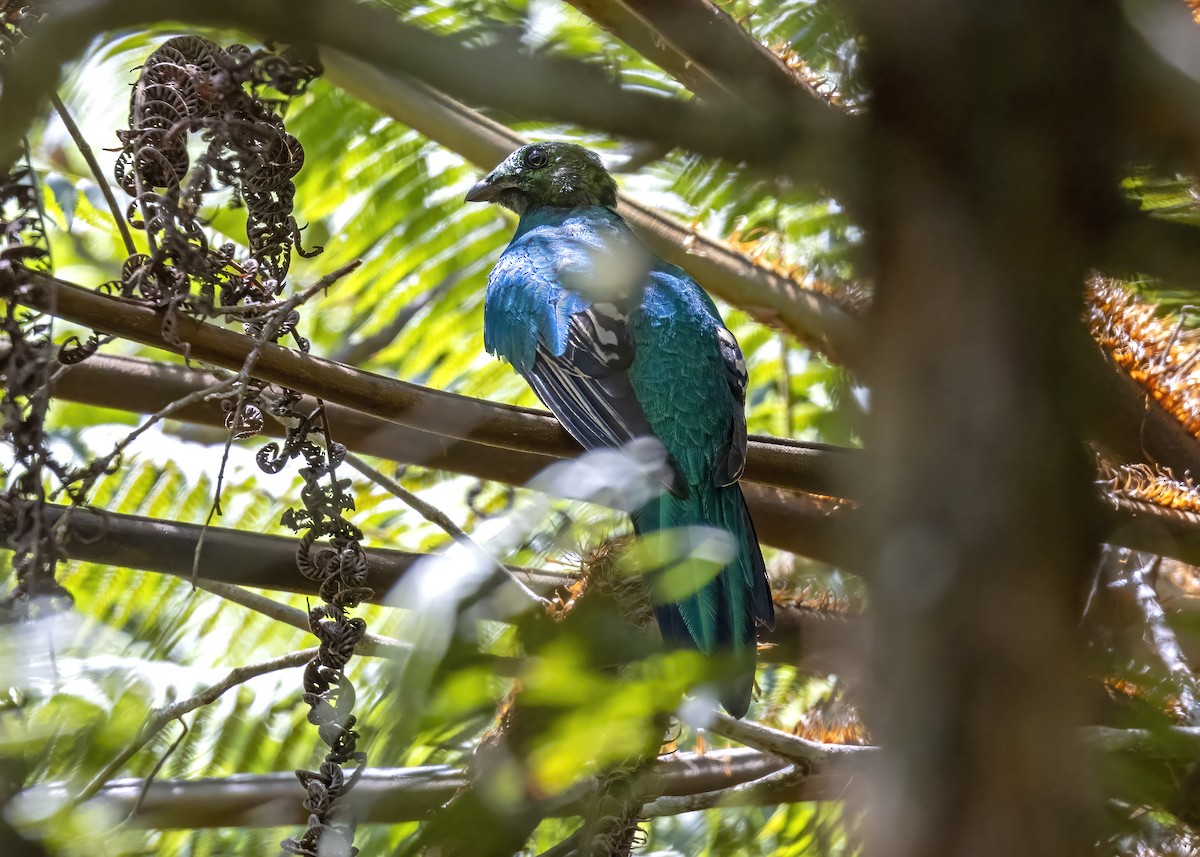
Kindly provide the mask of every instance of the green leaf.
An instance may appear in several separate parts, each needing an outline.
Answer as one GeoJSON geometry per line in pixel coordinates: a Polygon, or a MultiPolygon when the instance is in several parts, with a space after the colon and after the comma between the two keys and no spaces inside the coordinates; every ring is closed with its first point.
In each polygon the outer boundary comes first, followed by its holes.
{"type": "Polygon", "coordinates": [[[736,547],[728,532],[712,527],[692,526],[658,531],[639,536],[626,551],[621,566],[626,573],[645,575],[650,588],[650,594],[655,603],[668,603],[680,601],[699,591],[736,557],[736,547]]]}

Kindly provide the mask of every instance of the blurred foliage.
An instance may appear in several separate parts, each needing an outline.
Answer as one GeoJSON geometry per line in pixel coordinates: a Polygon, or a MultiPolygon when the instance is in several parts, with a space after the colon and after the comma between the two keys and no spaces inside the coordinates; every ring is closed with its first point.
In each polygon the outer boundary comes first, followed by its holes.
{"type": "MultiPolygon", "coordinates": [[[[515,374],[481,351],[483,281],[514,226],[501,211],[460,203],[479,171],[456,156],[321,80],[287,106],[288,128],[305,146],[306,165],[297,177],[296,212],[306,246],[324,245],[320,257],[295,260],[290,277],[296,290],[354,259],[363,266],[302,309],[301,331],[317,355],[338,359],[416,301],[427,301],[403,331],[357,362],[367,370],[462,394],[528,406],[537,401],[515,374]]],[[[76,611],[41,629],[6,629],[0,637],[0,685],[14,688],[17,710],[0,716],[0,756],[26,759],[26,783],[88,784],[134,737],[151,709],[192,694],[233,668],[313,645],[310,635],[162,575],[73,561],[60,576],[76,599],[76,611]]],[[[621,171],[637,147],[559,125],[521,125],[521,132],[537,137],[578,140],[602,152],[625,189],[718,237],[767,242],[773,261],[830,282],[852,280],[857,230],[837,204],[813,191],[766,182],[752,172],[677,151],[662,153],[634,171],[621,171]]],[[[565,644],[545,647],[521,674],[524,691],[556,713],[530,760],[544,789],[558,790],[633,749],[659,709],[670,709],[698,672],[687,655],[653,656],[617,677],[580,664],[580,654],[565,644]]],[[[416,656],[408,663],[356,657],[350,665],[360,726],[372,767],[465,763],[513,682],[477,664],[443,669],[416,656]]],[[[317,738],[304,716],[298,670],[262,675],[186,717],[189,729],[156,775],[163,779],[293,770],[316,762],[317,738]]],[[[745,352],[750,374],[749,431],[855,445],[864,404],[845,372],[736,309],[721,307],[745,352]]],[[[678,83],[567,5],[547,0],[387,1],[406,21],[473,40],[586,59],[633,87],[685,97],[678,83]]],[[[586,503],[557,501],[549,509],[522,489],[511,513],[507,489],[413,466],[397,476],[483,540],[516,521],[520,534],[502,558],[521,564],[575,567],[585,546],[629,529],[624,516],[586,503]]],[[[51,114],[30,139],[42,184],[57,275],[90,287],[118,276],[125,253],[98,186],[59,119],[51,114]]],[[[697,813],[649,822],[645,854],[833,854],[851,851],[837,806],[803,804],[697,813]]],[[[181,426],[170,422],[141,438],[120,470],[97,484],[92,503],[113,511],[201,524],[209,516],[222,448],[180,439],[181,426]]],[[[17,820],[42,834],[56,855],[93,854],[102,835],[106,854],[211,855],[270,851],[286,833],[278,830],[138,831],[121,827],[101,805],[46,802],[17,820]]],[[[722,6],[769,46],[790,48],[851,107],[864,99],[855,78],[857,43],[834,2],[737,0],[722,6]]],[[[59,91],[111,177],[116,130],[124,124],[132,70],[175,28],[123,34],[95,46],[59,91]]],[[[267,477],[254,466],[251,442],[233,444],[225,477],[221,526],[288,535],[278,520],[300,491],[294,470],[267,477]]],[[[444,549],[449,539],[395,499],[356,476],[354,519],[370,544],[416,550],[444,549]]],[[[129,414],[58,402],[50,421],[63,459],[81,461],[106,453],[133,425],[129,414]]],[[[775,664],[760,670],[761,696],[751,716],[788,729],[832,684],[775,664]]],[[[423,643],[432,632],[413,611],[372,605],[359,610],[371,631],[423,643]]],[[[787,588],[840,586],[841,578],[808,560],[768,554],[769,565],[788,576],[787,588]]],[[[364,854],[386,854],[414,833],[416,824],[360,828],[355,841],[364,854]]],[[[180,733],[175,722],[119,770],[118,776],[148,776],[180,733]]],[[[204,215],[220,240],[245,245],[244,212],[216,203],[204,215]]],[[[500,656],[520,653],[514,628],[485,622],[475,634],[479,650],[500,656]]],[[[542,823],[529,844],[535,853],[567,837],[577,822],[553,818],[542,823]]],[[[106,352],[178,359],[119,339],[106,352]]],[[[270,597],[303,611],[307,599],[275,592],[270,597]]],[[[239,41],[238,34],[207,32],[219,44],[239,41]]],[[[7,554],[0,554],[0,578],[9,572],[7,554]]],[[[692,748],[696,736],[684,734],[678,747],[692,748]]]]}

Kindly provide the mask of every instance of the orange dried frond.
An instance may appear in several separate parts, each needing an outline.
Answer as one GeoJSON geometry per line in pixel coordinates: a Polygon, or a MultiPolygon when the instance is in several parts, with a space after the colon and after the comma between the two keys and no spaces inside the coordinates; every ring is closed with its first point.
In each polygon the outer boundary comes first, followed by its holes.
{"type": "Polygon", "coordinates": [[[1086,293],[1087,319],[1092,336],[1110,355],[1112,359],[1193,435],[1200,436],[1200,331],[1184,329],[1182,319],[1161,317],[1155,313],[1155,306],[1128,292],[1116,281],[1094,275],[1089,281],[1086,293]]]}
{"type": "Polygon", "coordinates": [[[793,734],[806,739],[822,743],[864,745],[870,743],[869,733],[859,717],[857,710],[839,694],[807,710],[792,729],[793,734]]]}
{"type": "MultiPolygon", "coordinates": [[[[739,226],[726,239],[727,244],[734,250],[747,258],[757,266],[765,268],[782,277],[801,283],[806,280],[808,272],[803,264],[787,264],[783,258],[783,238],[779,233],[760,228],[744,233],[739,226]]],[[[810,288],[821,290],[821,284],[805,285],[810,288]]]]}
{"type": "Polygon", "coordinates": [[[784,239],[779,233],[760,228],[745,234],[739,226],[724,239],[728,246],[757,266],[795,283],[801,288],[823,294],[831,298],[849,312],[857,313],[864,309],[869,298],[856,288],[835,286],[812,277],[806,266],[801,263],[788,262],[784,257],[784,239]]]}
{"type": "Polygon", "coordinates": [[[625,573],[620,566],[621,557],[633,540],[628,536],[618,536],[605,539],[598,544],[582,551],[580,564],[581,576],[585,581],[584,588],[594,589],[599,597],[610,600],[631,625],[641,628],[649,628],[655,623],[652,603],[643,576],[625,573]]]}
{"type": "Polygon", "coordinates": [[[856,615],[862,612],[862,605],[847,597],[838,595],[827,588],[814,586],[811,582],[806,582],[799,590],[791,591],[784,590],[773,593],[773,600],[777,605],[808,612],[840,617],[856,615]]]}
{"type": "Polygon", "coordinates": [[[1119,697],[1123,697],[1127,699],[1144,699],[1146,695],[1145,689],[1138,685],[1124,678],[1117,676],[1108,676],[1103,679],[1104,687],[1113,695],[1119,697]]]}
{"type": "Polygon", "coordinates": [[[1157,468],[1144,464],[1115,466],[1100,457],[1098,461],[1099,477],[1107,497],[1117,506],[1128,504],[1142,504],[1184,513],[1200,514],[1200,488],[1189,478],[1179,479],[1167,468],[1157,468]]]}
{"type": "Polygon", "coordinates": [[[856,501],[844,498],[812,492],[804,492],[804,496],[820,509],[826,515],[831,515],[842,509],[855,509],[859,506],[856,501]]]}
{"type": "Polygon", "coordinates": [[[1162,710],[1165,705],[1165,713],[1178,719],[1183,719],[1184,712],[1178,698],[1172,695],[1156,698],[1151,689],[1118,676],[1108,676],[1103,679],[1104,687],[1114,699],[1147,704],[1156,709],[1162,710]]]}
{"type": "Polygon", "coordinates": [[[516,700],[522,685],[518,679],[513,684],[508,693],[497,709],[494,722],[482,735],[474,758],[479,759],[486,756],[486,750],[493,749],[498,746],[510,725],[516,700]]]}
{"type": "Polygon", "coordinates": [[[828,78],[824,77],[813,70],[803,58],[786,42],[781,42],[768,47],[801,81],[816,96],[833,106],[841,106],[841,99],[837,89],[828,78]]]}
{"type": "Polygon", "coordinates": [[[579,598],[586,592],[588,585],[588,578],[582,575],[563,587],[556,589],[545,606],[546,612],[556,621],[562,621],[573,608],[579,598]]]}
{"type": "Polygon", "coordinates": [[[1200,23],[1200,0],[1185,0],[1186,5],[1188,6],[1192,13],[1193,19],[1198,23],[1200,23]]]}

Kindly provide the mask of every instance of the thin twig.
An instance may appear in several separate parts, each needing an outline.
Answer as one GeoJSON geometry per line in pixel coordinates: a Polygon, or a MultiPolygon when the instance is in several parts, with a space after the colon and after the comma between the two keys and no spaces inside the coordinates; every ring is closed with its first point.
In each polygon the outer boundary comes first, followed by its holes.
{"type": "Polygon", "coordinates": [[[182,717],[178,719],[182,729],[180,733],[160,757],[151,771],[144,779],[138,796],[130,812],[126,815],[125,822],[128,823],[137,814],[145,799],[147,792],[168,759],[172,756],[188,733],[189,729],[185,721],[182,717]]]}
{"type": "Polygon", "coordinates": [[[253,367],[267,342],[274,336],[291,311],[353,271],[361,265],[361,260],[354,260],[323,277],[311,286],[279,304],[267,318],[262,328],[253,340],[254,344],[244,359],[236,380],[239,387],[239,396],[232,412],[231,424],[227,433],[211,505],[193,555],[193,582],[198,576],[198,570],[206,532],[214,516],[221,514],[220,501],[229,454],[236,431],[236,425],[245,405],[247,386],[253,367]]]}
{"type": "Polygon", "coordinates": [[[662,796],[646,804],[641,811],[643,815],[650,818],[707,809],[737,803],[755,803],[802,781],[808,775],[803,764],[792,764],[778,771],[766,775],[756,780],[727,788],[693,795],[662,796]]]}
{"type": "MultiPolygon", "coordinates": [[[[183,408],[206,401],[223,393],[234,385],[233,380],[219,382],[173,401],[149,417],[135,429],[114,445],[112,451],[102,458],[95,460],[91,466],[81,493],[86,494],[100,475],[105,472],[114,460],[119,456],[140,436],[155,425],[183,408]]],[[[63,485],[53,494],[52,498],[67,486],[63,485]]]]}
{"type": "Polygon", "coordinates": [[[84,802],[93,796],[140,750],[169,723],[198,708],[212,703],[227,691],[256,677],[280,670],[303,666],[318,654],[317,647],[294,652],[270,660],[233,669],[220,681],[205,688],[195,695],[151,712],[137,736],[92,779],[73,799],[76,804],[84,802]]]}
{"type": "Polygon", "coordinates": [[[380,472],[352,453],[347,453],[345,461],[369,479],[388,491],[408,505],[428,521],[443,529],[457,543],[471,550],[509,578],[528,598],[542,605],[550,605],[550,600],[536,593],[510,569],[486,551],[442,511],[380,472]]]}
{"type": "Polygon", "coordinates": [[[51,94],[52,104],[95,178],[109,208],[129,256],[135,255],[137,250],[126,220],[118,204],[114,194],[89,144],[58,94],[51,94]]]}
{"type": "MultiPolygon", "coordinates": [[[[196,587],[283,623],[304,631],[311,630],[307,614],[303,611],[235,585],[204,579],[196,579],[196,587]]],[[[397,658],[405,656],[411,652],[411,646],[399,640],[368,632],[355,649],[355,654],[368,657],[397,658]]]]}
{"type": "Polygon", "coordinates": [[[337,362],[355,365],[367,359],[389,345],[425,307],[437,299],[461,280],[466,271],[460,270],[451,274],[429,290],[416,297],[403,307],[384,328],[370,335],[348,343],[333,354],[331,359],[337,362]]]}

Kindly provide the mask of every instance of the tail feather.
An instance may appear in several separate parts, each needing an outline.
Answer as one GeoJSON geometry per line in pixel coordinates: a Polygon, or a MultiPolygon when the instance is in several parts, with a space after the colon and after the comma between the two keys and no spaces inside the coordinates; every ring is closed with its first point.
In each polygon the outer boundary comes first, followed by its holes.
{"type": "Polygon", "coordinates": [[[742,717],[749,706],[753,685],[757,643],[756,624],[774,625],[774,612],[765,566],[754,529],[740,487],[736,484],[723,487],[693,487],[686,498],[662,495],[636,511],[633,516],[635,530],[640,533],[691,525],[706,525],[723,529],[733,537],[738,550],[734,560],[698,591],[679,602],[656,606],[656,615],[664,640],[672,645],[695,648],[707,655],[729,655],[734,662],[733,678],[720,688],[721,703],[732,716],[742,717]]]}

